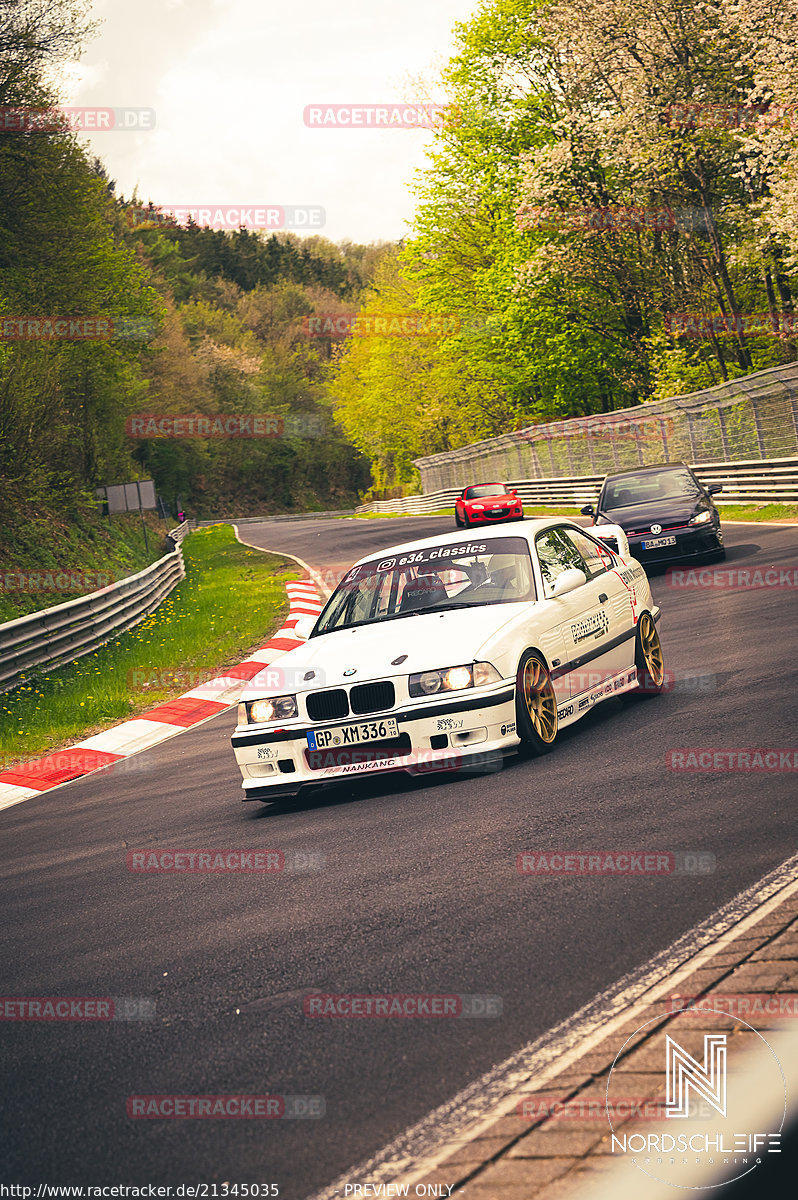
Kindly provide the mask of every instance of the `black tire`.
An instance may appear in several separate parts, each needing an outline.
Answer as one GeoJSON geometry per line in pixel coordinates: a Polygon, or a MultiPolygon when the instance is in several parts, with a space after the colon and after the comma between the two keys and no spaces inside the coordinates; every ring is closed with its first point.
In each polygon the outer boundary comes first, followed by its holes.
{"type": "Polygon", "coordinates": [[[548,668],[542,655],[537,650],[526,650],[520,661],[516,678],[516,713],[517,731],[522,744],[522,750],[533,756],[539,756],[550,752],[554,747],[558,731],[557,702],[548,668]]]}
{"type": "Polygon", "coordinates": [[[635,638],[635,663],[637,670],[637,688],[634,694],[646,697],[661,694],[665,680],[664,656],[654,620],[650,613],[644,611],[638,620],[635,638]]]}
{"type": "Polygon", "coordinates": [[[455,509],[455,522],[457,528],[462,528],[463,526],[462,522],[458,513],[455,509]]]}
{"type": "Polygon", "coordinates": [[[464,513],[463,519],[461,527],[466,528],[470,528],[470,522],[467,513],[464,513]]]}

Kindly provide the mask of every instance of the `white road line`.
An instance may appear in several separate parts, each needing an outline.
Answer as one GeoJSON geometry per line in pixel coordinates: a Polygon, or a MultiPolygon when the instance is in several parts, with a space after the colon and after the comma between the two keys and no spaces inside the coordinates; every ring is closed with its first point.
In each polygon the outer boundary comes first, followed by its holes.
{"type": "Polygon", "coordinates": [[[520,1090],[534,1079],[534,1087],[541,1088],[653,1002],[677,988],[681,981],[710,961],[715,954],[798,890],[798,855],[794,856],[686,933],[658,955],[591,1000],[577,1012],[497,1066],[399,1136],[369,1160],[354,1167],[329,1186],[313,1195],[309,1200],[340,1200],[345,1183],[357,1182],[413,1184],[437,1168],[454,1150],[515,1108],[520,1090]]]}
{"type": "Polygon", "coordinates": [[[0,810],[8,808],[31,798],[31,797],[44,794],[40,789],[33,789],[20,785],[10,784],[0,781],[0,810]]]}

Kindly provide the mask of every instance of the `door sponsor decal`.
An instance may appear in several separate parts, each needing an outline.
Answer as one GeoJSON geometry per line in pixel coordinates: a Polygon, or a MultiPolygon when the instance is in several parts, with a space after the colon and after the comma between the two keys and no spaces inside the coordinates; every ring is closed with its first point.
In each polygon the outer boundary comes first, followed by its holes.
{"type": "Polygon", "coordinates": [[[609,620],[604,609],[591,614],[579,621],[571,624],[570,631],[573,642],[577,644],[588,639],[598,640],[609,630],[609,620]]]}

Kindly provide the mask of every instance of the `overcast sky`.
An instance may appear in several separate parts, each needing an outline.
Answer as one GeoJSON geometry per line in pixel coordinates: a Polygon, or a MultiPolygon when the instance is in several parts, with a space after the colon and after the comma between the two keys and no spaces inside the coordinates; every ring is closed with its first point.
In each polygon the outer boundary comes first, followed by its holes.
{"type": "MultiPolygon", "coordinates": [[[[452,26],[470,18],[479,0],[310,0],[134,0],[94,0],[94,13],[103,23],[66,84],[65,103],[83,106],[132,106],[155,109],[155,130],[146,133],[112,132],[90,135],[91,148],[103,159],[120,192],[165,205],[311,205],[325,209],[324,236],[363,242],[402,237],[415,206],[409,186],[433,135],[417,129],[312,129],[303,124],[303,111],[308,104],[373,104],[411,101],[418,93],[415,78],[432,79],[453,50],[452,26]]],[[[437,89],[429,99],[445,99],[437,89]]]]}

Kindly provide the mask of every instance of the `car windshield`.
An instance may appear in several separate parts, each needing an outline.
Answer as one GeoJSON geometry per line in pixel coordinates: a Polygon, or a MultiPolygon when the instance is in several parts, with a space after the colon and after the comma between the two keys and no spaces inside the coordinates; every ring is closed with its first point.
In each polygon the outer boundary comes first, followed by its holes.
{"type": "Polygon", "coordinates": [[[429,546],[373,560],[355,567],[348,573],[323,610],[313,636],[354,626],[413,616],[420,613],[536,599],[528,542],[524,538],[512,537],[429,546]]]}
{"type": "Polygon", "coordinates": [[[469,487],[466,491],[465,496],[466,499],[478,499],[504,495],[506,494],[506,487],[502,484],[486,484],[469,487]]]}
{"type": "Polygon", "coordinates": [[[637,474],[629,474],[607,480],[601,505],[604,510],[622,508],[644,503],[676,499],[693,500],[701,494],[693,475],[687,469],[664,469],[660,471],[648,471],[637,474]]]}

